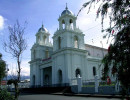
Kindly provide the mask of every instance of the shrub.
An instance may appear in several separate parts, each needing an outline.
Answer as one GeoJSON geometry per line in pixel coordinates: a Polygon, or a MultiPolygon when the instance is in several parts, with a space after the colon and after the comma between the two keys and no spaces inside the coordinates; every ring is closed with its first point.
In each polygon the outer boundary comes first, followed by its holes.
{"type": "Polygon", "coordinates": [[[15,100],[14,97],[15,96],[13,96],[5,89],[1,89],[0,87],[0,100],[15,100]]]}

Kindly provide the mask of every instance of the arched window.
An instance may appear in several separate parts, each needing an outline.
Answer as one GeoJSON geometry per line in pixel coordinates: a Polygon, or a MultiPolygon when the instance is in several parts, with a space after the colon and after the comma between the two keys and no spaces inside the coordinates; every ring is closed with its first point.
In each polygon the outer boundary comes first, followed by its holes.
{"type": "Polygon", "coordinates": [[[62,20],[62,28],[65,29],[65,22],[66,21],[62,20]]]}
{"type": "Polygon", "coordinates": [[[40,43],[40,36],[38,36],[38,43],[40,43]]]}
{"type": "Polygon", "coordinates": [[[60,70],[58,70],[58,77],[59,81],[58,79],[59,83],[62,83],[62,71],[60,70]]]}
{"type": "Polygon", "coordinates": [[[43,40],[44,44],[48,43],[47,42],[47,37],[45,36],[44,35],[43,40]]]}
{"type": "Polygon", "coordinates": [[[76,69],[75,74],[77,78],[79,74],[81,77],[81,74],[80,69],[76,69]]]}
{"type": "Polygon", "coordinates": [[[58,49],[62,48],[61,47],[61,37],[58,37],[58,49]]]}
{"type": "Polygon", "coordinates": [[[90,56],[90,51],[88,51],[88,55],[90,56]]]}
{"type": "Polygon", "coordinates": [[[49,51],[47,49],[45,52],[45,57],[48,58],[49,58],[49,51]]]}
{"type": "Polygon", "coordinates": [[[35,86],[35,76],[34,74],[32,78],[33,86],[35,86]]]}
{"type": "Polygon", "coordinates": [[[73,20],[71,19],[69,20],[70,26],[70,28],[73,29],[73,20]]]}
{"type": "Polygon", "coordinates": [[[76,35],[74,38],[74,47],[77,48],[78,48],[78,37],[76,35]]]}
{"type": "Polygon", "coordinates": [[[94,65],[93,70],[93,74],[95,77],[96,73],[96,67],[94,65]]]}

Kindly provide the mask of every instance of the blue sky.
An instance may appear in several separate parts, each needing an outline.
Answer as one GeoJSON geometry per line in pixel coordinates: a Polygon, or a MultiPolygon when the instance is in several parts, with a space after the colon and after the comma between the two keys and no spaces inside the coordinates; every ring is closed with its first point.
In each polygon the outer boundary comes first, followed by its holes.
{"type": "MultiPolygon", "coordinates": [[[[28,62],[30,61],[30,49],[34,43],[35,41],[35,35],[39,28],[40,28],[43,22],[44,26],[45,27],[46,27],[51,34],[50,37],[50,41],[53,42],[53,41],[51,38],[58,27],[58,20],[57,20],[64,9],[65,9],[66,3],[68,3],[68,7],[76,16],[81,6],[82,8],[82,4],[89,0],[0,0],[0,51],[3,55],[3,59],[7,62],[9,69],[10,67],[10,72],[9,72],[10,74],[12,70],[16,69],[16,66],[15,59],[12,58],[9,54],[4,52],[2,45],[2,40],[8,37],[8,32],[7,28],[9,25],[13,25],[16,21],[18,19],[22,25],[26,21],[28,22],[26,30],[26,36],[28,44],[28,48],[27,49],[24,53],[23,55],[22,66],[22,74],[25,75],[29,75],[29,66],[28,62]]],[[[96,20],[95,21],[96,15],[96,8],[91,10],[89,14],[87,14],[87,8],[80,13],[80,14],[77,19],[77,26],[82,30],[85,35],[85,43],[90,44],[101,47],[101,45],[100,41],[102,41],[105,48],[107,48],[109,44],[106,44],[106,40],[103,40],[102,37],[105,33],[101,33],[101,31],[100,18],[96,20]],[[92,43],[92,38],[93,40],[94,43],[92,43]]],[[[106,19],[105,22],[105,26],[107,26],[108,19],[106,19]]]]}

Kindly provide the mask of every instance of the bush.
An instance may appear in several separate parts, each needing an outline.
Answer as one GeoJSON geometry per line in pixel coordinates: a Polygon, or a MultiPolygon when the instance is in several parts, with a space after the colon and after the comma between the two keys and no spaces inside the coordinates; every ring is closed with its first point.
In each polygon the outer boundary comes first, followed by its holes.
{"type": "Polygon", "coordinates": [[[0,100],[15,100],[14,97],[15,96],[13,96],[5,89],[1,89],[0,87],[0,100]]]}

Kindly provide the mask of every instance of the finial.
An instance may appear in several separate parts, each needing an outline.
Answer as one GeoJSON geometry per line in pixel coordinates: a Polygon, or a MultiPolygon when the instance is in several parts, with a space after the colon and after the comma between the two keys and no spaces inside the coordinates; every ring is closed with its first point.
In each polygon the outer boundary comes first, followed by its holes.
{"type": "Polygon", "coordinates": [[[66,2],[66,11],[68,9],[67,4],[66,2]]]}
{"type": "Polygon", "coordinates": [[[44,27],[43,22],[42,20],[42,29],[44,27]]]}

